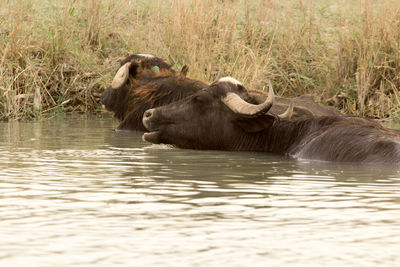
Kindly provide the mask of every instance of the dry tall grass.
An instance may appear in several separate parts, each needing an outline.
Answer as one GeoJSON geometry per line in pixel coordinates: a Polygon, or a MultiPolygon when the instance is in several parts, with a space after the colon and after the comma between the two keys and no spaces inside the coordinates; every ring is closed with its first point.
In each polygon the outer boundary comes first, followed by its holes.
{"type": "Polygon", "coordinates": [[[5,0],[0,2],[0,117],[6,120],[36,117],[56,111],[92,111],[98,108],[99,95],[109,84],[121,58],[131,53],[139,52],[156,54],[170,61],[177,67],[189,64],[191,77],[210,82],[220,76],[231,75],[244,83],[248,88],[262,89],[268,80],[272,80],[278,95],[295,96],[306,93],[313,95],[321,102],[328,102],[347,112],[367,116],[400,118],[400,3],[396,0],[285,0],[221,1],[211,0],[122,0],[118,1],[108,0],[27,0],[23,1],[5,0]]]}

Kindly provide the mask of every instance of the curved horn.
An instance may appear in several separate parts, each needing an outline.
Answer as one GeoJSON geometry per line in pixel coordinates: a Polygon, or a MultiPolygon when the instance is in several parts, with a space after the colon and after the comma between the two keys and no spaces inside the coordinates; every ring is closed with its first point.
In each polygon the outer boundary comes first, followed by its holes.
{"type": "Polygon", "coordinates": [[[291,119],[291,118],[293,114],[294,106],[292,101],[291,101],[286,111],[283,113],[277,116],[282,119],[287,119],[287,120],[291,119]]]}
{"type": "Polygon", "coordinates": [[[271,83],[269,83],[269,91],[268,98],[262,103],[257,105],[251,104],[245,101],[238,95],[234,93],[230,92],[222,99],[223,103],[234,112],[241,115],[251,117],[255,117],[267,113],[272,106],[274,99],[274,92],[271,83]]]}
{"type": "Polygon", "coordinates": [[[117,72],[111,84],[111,87],[115,89],[117,89],[124,85],[127,80],[129,76],[129,68],[131,64],[131,62],[129,62],[120,67],[120,68],[117,72]]]}

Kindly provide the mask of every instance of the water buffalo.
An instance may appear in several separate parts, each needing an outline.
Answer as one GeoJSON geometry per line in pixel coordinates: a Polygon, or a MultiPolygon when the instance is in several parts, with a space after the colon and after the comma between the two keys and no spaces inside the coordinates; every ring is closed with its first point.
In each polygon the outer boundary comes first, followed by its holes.
{"type": "Polygon", "coordinates": [[[400,164],[400,131],[384,128],[379,123],[362,118],[338,116],[310,117],[302,119],[283,120],[270,111],[274,101],[274,94],[271,84],[268,97],[263,103],[257,104],[248,103],[249,95],[242,85],[233,78],[219,80],[208,87],[178,102],[154,109],[147,110],[143,117],[143,123],[149,132],[143,135],[143,139],[152,143],[160,143],[169,144],[182,148],[217,150],[270,152],[288,156],[293,158],[342,162],[379,163],[400,164]]]}
{"type": "Polygon", "coordinates": [[[185,77],[189,68],[185,65],[179,73],[174,70],[170,65],[160,58],[152,55],[140,54],[135,54],[128,57],[121,62],[121,66],[114,78],[110,87],[104,91],[101,97],[101,103],[109,110],[113,112],[115,117],[121,122],[117,129],[145,131],[142,121],[142,117],[145,110],[174,102],[194,93],[208,86],[204,82],[185,77]]]}
{"type": "MultiPolygon", "coordinates": [[[[138,130],[145,131],[142,121],[144,111],[151,108],[165,105],[184,98],[208,86],[203,82],[186,77],[188,67],[184,66],[180,72],[175,71],[171,66],[162,59],[154,55],[140,54],[135,54],[126,58],[121,62],[121,66],[114,78],[110,87],[102,94],[101,101],[108,110],[114,112],[114,116],[120,121],[119,130],[138,130]]],[[[312,97],[308,96],[301,96],[292,99],[277,97],[276,98],[272,111],[276,113],[282,113],[288,109],[290,103],[294,105],[294,110],[292,114],[292,118],[309,117],[317,117],[325,115],[341,115],[341,113],[335,109],[330,107],[323,107],[315,103],[312,97]]],[[[249,90],[251,103],[262,103],[265,99],[265,94],[255,90],[249,90]]]]}

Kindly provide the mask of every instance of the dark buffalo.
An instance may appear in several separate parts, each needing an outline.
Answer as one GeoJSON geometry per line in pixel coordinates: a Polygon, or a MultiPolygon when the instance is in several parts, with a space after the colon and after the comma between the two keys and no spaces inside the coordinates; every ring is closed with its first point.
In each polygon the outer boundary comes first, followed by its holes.
{"type": "Polygon", "coordinates": [[[208,87],[178,102],[165,106],[148,110],[144,113],[143,122],[149,132],[143,135],[144,140],[154,143],[162,143],[169,144],[182,148],[241,151],[255,151],[276,153],[299,159],[306,159],[343,162],[384,163],[399,165],[400,161],[400,132],[382,127],[380,124],[363,118],[338,116],[329,116],[314,118],[283,120],[270,111],[274,100],[274,94],[271,85],[268,98],[263,103],[254,105],[248,102],[250,96],[240,83],[231,79],[221,79],[208,87]]]}
{"type": "Polygon", "coordinates": [[[207,86],[205,83],[186,77],[188,67],[184,66],[180,72],[176,72],[173,68],[162,59],[152,55],[136,54],[128,57],[121,62],[121,66],[114,78],[110,87],[102,94],[101,103],[105,105],[106,109],[114,112],[114,116],[121,122],[117,129],[132,130],[145,130],[142,121],[142,117],[145,110],[174,102],[192,94],[207,86]]]}
{"type": "MultiPolygon", "coordinates": [[[[121,122],[117,129],[136,130],[145,130],[142,121],[143,114],[145,110],[174,102],[184,98],[208,86],[203,82],[186,77],[188,69],[185,65],[180,72],[175,71],[171,66],[162,59],[153,55],[141,54],[134,54],[124,59],[110,87],[102,94],[101,101],[105,106],[107,110],[114,112],[114,116],[121,122]]],[[[276,113],[282,113],[287,110],[291,101],[294,107],[293,118],[308,117],[316,117],[326,115],[341,115],[340,112],[330,107],[322,107],[315,103],[311,96],[302,96],[293,99],[281,98],[277,97],[274,105],[272,111],[276,113]]],[[[265,99],[265,94],[254,90],[249,91],[251,98],[248,100],[252,103],[262,103],[265,99]]]]}

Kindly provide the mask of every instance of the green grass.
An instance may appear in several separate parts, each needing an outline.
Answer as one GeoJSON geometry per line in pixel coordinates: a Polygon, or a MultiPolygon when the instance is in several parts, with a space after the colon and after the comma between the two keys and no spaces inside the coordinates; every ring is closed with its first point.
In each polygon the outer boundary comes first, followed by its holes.
{"type": "Polygon", "coordinates": [[[291,97],[309,93],[322,103],[330,103],[344,112],[365,116],[400,119],[400,3],[396,0],[369,1],[365,0],[240,0],[188,0],[120,1],[38,0],[18,1],[6,0],[0,2],[0,117],[4,120],[37,118],[56,112],[92,112],[99,109],[99,95],[109,85],[118,66],[118,60],[132,53],[153,53],[174,64],[178,68],[185,64],[190,66],[189,76],[208,82],[222,76],[230,75],[241,81],[249,88],[261,90],[270,79],[278,95],[291,97]]]}

